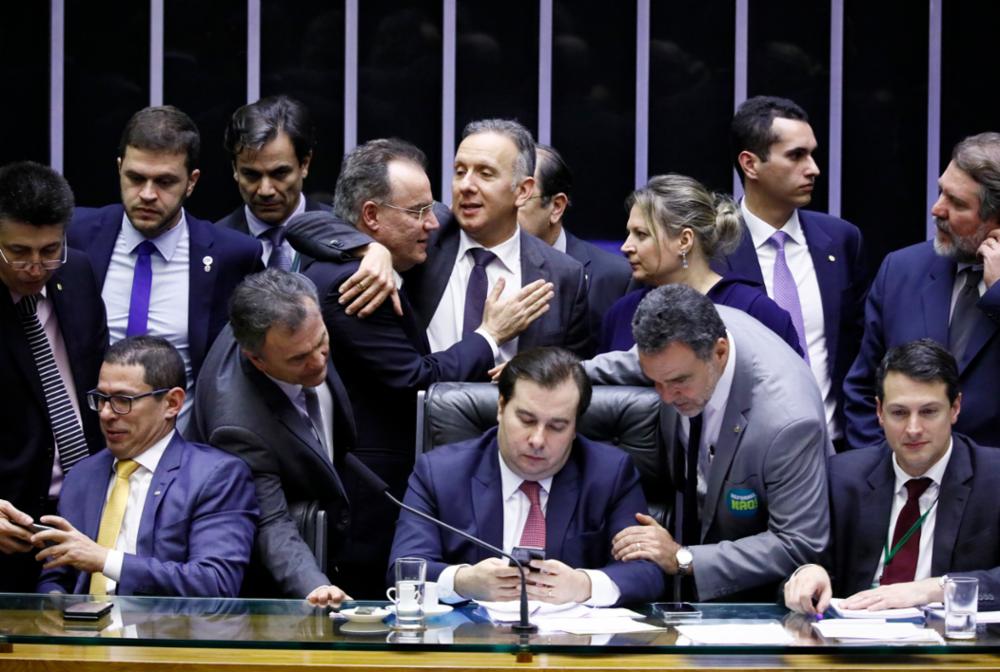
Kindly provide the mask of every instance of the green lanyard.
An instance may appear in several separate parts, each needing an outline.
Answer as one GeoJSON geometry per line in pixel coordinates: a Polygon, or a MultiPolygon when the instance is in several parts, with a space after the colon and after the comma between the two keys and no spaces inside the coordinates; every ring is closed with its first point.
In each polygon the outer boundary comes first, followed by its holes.
{"type": "Polygon", "coordinates": [[[894,546],[890,550],[887,542],[884,547],[883,564],[883,573],[886,566],[888,566],[897,553],[907,542],[917,530],[919,530],[927,517],[937,504],[938,498],[935,499],[925,512],[921,515],[894,546]]]}

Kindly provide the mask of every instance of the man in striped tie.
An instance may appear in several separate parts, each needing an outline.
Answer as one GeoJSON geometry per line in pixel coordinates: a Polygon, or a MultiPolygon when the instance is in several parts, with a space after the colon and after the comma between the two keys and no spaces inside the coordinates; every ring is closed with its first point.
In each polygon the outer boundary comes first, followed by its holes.
{"type": "Polygon", "coordinates": [[[39,566],[31,554],[30,535],[22,526],[55,511],[64,476],[85,456],[104,445],[96,419],[85,412],[84,394],[95,385],[108,338],[104,306],[86,255],[66,248],[65,231],[73,209],[73,193],[64,178],[49,168],[36,163],[22,162],[0,167],[0,317],[0,481],[0,492],[7,501],[0,515],[0,592],[26,592],[34,590],[39,566]]]}
{"type": "MultiPolygon", "coordinates": [[[[498,427],[477,438],[433,449],[418,458],[404,502],[509,552],[515,547],[542,548],[546,559],[532,560],[527,589],[529,599],[558,604],[576,602],[596,606],[652,601],[664,591],[664,574],[651,561],[617,562],[611,556],[611,538],[634,521],[634,512],[648,510],[637,471],[626,452],[576,435],[576,422],[590,404],[591,386],[576,356],[561,348],[543,347],[521,352],[508,362],[499,379],[498,427]]],[[[398,557],[415,556],[428,560],[427,578],[438,582],[440,599],[452,602],[467,600],[517,600],[520,594],[519,572],[506,561],[403,510],[397,524],[389,568],[398,557]]]]}

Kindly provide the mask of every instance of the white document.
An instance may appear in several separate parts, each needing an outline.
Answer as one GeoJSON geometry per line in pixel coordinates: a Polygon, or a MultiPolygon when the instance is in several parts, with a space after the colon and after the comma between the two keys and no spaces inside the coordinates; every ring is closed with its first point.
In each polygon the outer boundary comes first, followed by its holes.
{"type": "Polygon", "coordinates": [[[676,630],[694,643],[701,644],[734,645],[785,645],[794,643],[794,638],[778,622],[741,624],[737,623],[676,625],[676,630]]]}
{"type": "Polygon", "coordinates": [[[917,607],[878,610],[856,609],[847,609],[842,606],[846,599],[840,598],[833,598],[829,604],[838,617],[845,619],[887,619],[891,620],[896,619],[918,619],[923,617],[923,612],[921,608],[917,607]]]}
{"type": "Polygon", "coordinates": [[[663,630],[666,628],[640,622],[628,617],[605,617],[593,616],[582,618],[551,616],[545,616],[531,619],[543,633],[556,631],[582,635],[613,634],[630,633],[663,630]]]}
{"type": "Polygon", "coordinates": [[[827,619],[813,624],[813,626],[824,638],[842,641],[869,642],[920,642],[943,643],[941,636],[935,630],[924,628],[914,623],[887,622],[879,619],[827,619]]]}
{"type": "MultiPolygon", "coordinates": [[[[567,617],[582,617],[590,612],[592,608],[575,603],[552,604],[533,600],[528,601],[528,612],[533,618],[538,615],[557,614],[567,617]]],[[[517,599],[510,601],[481,601],[477,603],[486,609],[490,619],[495,622],[514,622],[520,620],[520,603],[517,599]]]]}

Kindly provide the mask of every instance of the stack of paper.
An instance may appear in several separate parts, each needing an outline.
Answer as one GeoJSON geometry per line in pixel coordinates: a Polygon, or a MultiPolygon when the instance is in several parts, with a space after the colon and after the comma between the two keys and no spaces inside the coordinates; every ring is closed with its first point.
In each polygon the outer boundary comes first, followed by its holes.
{"type": "Polygon", "coordinates": [[[848,619],[869,619],[892,620],[923,619],[923,613],[922,609],[915,607],[878,610],[856,609],[848,609],[843,607],[843,603],[847,600],[840,598],[833,598],[830,603],[830,607],[838,617],[848,619]]]}
{"type": "Polygon", "coordinates": [[[693,642],[700,644],[725,645],[786,645],[794,643],[794,639],[777,621],[768,623],[754,623],[742,624],[738,623],[677,625],[676,628],[679,633],[693,642]]]}
{"type": "Polygon", "coordinates": [[[813,624],[814,628],[826,639],[833,639],[844,642],[848,641],[861,642],[904,642],[909,643],[920,642],[943,643],[941,636],[934,630],[921,627],[914,623],[889,622],[879,619],[827,619],[813,624]]]}

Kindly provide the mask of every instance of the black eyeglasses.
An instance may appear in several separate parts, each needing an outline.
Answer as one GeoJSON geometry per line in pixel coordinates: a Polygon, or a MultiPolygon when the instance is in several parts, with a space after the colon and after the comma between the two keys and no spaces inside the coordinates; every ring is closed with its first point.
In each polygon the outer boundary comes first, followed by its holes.
{"type": "Polygon", "coordinates": [[[113,412],[120,415],[124,415],[131,412],[133,402],[140,399],[151,396],[158,395],[168,392],[171,388],[163,388],[136,395],[106,395],[95,390],[89,391],[86,396],[89,408],[94,411],[101,412],[105,404],[110,402],[111,408],[113,412]]]}

